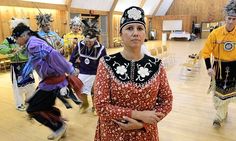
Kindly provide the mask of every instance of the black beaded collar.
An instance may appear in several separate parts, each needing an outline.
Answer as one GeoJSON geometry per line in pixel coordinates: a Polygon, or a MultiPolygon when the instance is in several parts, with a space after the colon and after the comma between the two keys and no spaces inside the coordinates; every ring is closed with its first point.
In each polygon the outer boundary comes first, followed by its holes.
{"type": "Polygon", "coordinates": [[[150,80],[153,76],[159,72],[159,71],[161,60],[145,55],[144,56],[141,60],[137,61],[131,61],[124,59],[120,53],[117,53],[112,55],[104,57],[104,60],[107,65],[107,66],[112,72],[116,78],[123,82],[127,82],[130,81],[136,83],[144,83],[150,80]]]}

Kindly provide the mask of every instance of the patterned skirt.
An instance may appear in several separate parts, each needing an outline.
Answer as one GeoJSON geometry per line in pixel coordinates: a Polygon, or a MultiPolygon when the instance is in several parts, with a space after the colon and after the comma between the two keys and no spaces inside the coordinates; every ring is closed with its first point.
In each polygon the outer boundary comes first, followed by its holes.
{"type": "Polygon", "coordinates": [[[214,64],[214,68],[216,72],[215,81],[215,96],[221,99],[221,100],[225,100],[231,98],[236,97],[236,61],[224,62],[223,61],[221,62],[215,61],[214,64]]]}

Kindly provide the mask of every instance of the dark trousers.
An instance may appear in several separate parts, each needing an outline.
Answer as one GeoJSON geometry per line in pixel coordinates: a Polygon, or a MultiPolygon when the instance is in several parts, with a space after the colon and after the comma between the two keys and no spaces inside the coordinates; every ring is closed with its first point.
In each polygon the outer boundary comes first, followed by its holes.
{"type": "Polygon", "coordinates": [[[49,91],[45,91],[37,89],[34,95],[28,102],[29,105],[27,109],[27,113],[30,114],[28,115],[40,123],[46,126],[52,130],[55,131],[59,129],[63,124],[63,121],[61,117],[61,113],[59,109],[55,107],[54,108],[56,98],[59,92],[59,88],[58,90],[49,91]]]}

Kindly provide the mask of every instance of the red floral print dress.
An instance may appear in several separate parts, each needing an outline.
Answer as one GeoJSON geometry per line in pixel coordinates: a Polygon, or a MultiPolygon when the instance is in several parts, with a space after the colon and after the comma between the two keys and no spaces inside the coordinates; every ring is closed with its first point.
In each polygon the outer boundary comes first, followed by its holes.
{"type": "Polygon", "coordinates": [[[149,124],[144,123],[144,128],[135,130],[123,130],[111,119],[117,120],[121,120],[123,116],[131,117],[132,110],[136,110],[140,111],[147,110],[155,110],[162,113],[166,116],[170,112],[172,108],[172,92],[169,85],[167,78],[166,73],[160,60],[156,58],[150,57],[146,55],[141,60],[137,61],[129,61],[123,58],[121,54],[119,53],[113,55],[104,57],[100,61],[95,82],[95,106],[99,117],[94,141],[158,141],[158,130],[157,125],[149,124]]]}

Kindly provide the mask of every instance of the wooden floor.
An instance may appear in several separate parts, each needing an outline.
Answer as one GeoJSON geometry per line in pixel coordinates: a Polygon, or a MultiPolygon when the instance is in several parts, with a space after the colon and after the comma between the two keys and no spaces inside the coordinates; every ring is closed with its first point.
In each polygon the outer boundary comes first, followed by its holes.
{"type": "MultiPolygon", "coordinates": [[[[173,91],[174,100],[172,112],[163,120],[158,124],[159,128],[160,141],[236,141],[236,109],[235,104],[230,104],[228,119],[222,128],[218,129],[212,128],[212,121],[215,113],[210,95],[206,94],[209,83],[209,78],[206,73],[205,67],[202,61],[200,71],[186,77],[181,75],[182,65],[180,65],[186,61],[188,55],[194,53],[198,53],[204,42],[204,40],[198,40],[194,41],[168,41],[167,45],[175,57],[175,63],[168,67],[167,71],[170,85],[173,91]]],[[[0,141],[47,141],[47,137],[51,132],[51,131],[38,123],[27,120],[27,116],[25,112],[20,112],[15,109],[14,101],[12,93],[9,73],[0,73],[0,141]]],[[[93,141],[96,125],[97,117],[93,116],[91,112],[84,114],[79,114],[78,109],[75,104],[73,109],[67,110],[58,100],[57,105],[63,110],[63,116],[69,120],[68,125],[69,125],[67,135],[64,141],[93,141]]],[[[147,46],[159,46],[160,42],[151,41],[146,43],[147,46]]],[[[121,49],[111,49],[107,52],[115,52],[121,49]]]]}

